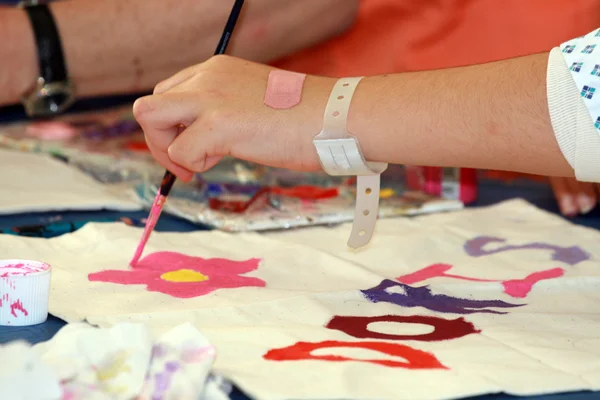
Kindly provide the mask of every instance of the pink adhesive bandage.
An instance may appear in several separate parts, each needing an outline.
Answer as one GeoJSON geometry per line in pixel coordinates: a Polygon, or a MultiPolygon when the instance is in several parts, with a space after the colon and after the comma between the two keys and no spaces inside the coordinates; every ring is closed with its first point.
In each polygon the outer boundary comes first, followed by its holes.
{"type": "Polygon", "coordinates": [[[268,106],[275,109],[287,109],[295,106],[300,103],[306,74],[302,74],[298,73],[280,70],[272,70],[269,74],[264,103],[268,106]]]}

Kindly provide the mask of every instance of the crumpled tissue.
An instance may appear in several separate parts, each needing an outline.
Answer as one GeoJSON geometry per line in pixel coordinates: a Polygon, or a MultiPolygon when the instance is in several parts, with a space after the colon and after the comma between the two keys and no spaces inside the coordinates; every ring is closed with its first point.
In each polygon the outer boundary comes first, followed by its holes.
{"type": "Polygon", "coordinates": [[[134,400],[200,399],[205,400],[228,400],[231,387],[225,380],[210,373],[216,354],[215,349],[201,333],[191,324],[183,324],[172,329],[154,341],[148,328],[141,324],[124,323],[116,325],[109,329],[99,329],[83,323],[65,325],[50,341],[33,346],[21,341],[13,342],[0,347],[0,392],[3,398],[14,400],[134,400]]]}

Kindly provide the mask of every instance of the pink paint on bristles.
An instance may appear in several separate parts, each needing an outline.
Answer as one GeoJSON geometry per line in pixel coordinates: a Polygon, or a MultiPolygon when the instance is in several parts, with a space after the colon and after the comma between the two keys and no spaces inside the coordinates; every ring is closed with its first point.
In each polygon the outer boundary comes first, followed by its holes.
{"type": "Polygon", "coordinates": [[[166,198],[164,195],[161,195],[160,190],[157,193],[146,222],[142,237],[137,247],[134,255],[132,259],[129,264],[130,266],[134,267],[138,262],[141,257],[147,242],[151,234],[155,227],[163,208],[166,198]]]}

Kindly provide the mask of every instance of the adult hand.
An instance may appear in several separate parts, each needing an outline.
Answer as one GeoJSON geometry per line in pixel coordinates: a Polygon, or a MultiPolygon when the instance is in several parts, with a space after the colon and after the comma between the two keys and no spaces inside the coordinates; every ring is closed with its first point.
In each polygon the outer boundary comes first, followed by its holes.
{"type": "Polygon", "coordinates": [[[205,62],[184,70],[157,85],[152,95],[138,99],[133,106],[134,114],[143,129],[150,150],[159,163],[183,180],[190,180],[194,172],[202,172],[212,167],[223,157],[227,155],[261,164],[304,171],[316,171],[321,167],[311,139],[320,132],[325,107],[335,79],[307,76],[304,85],[301,102],[292,108],[281,110],[271,108],[264,104],[268,74],[274,68],[227,56],[216,56],[205,62]]]}
{"type": "Polygon", "coordinates": [[[552,188],[562,214],[566,216],[572,217],[579,214],[587,214],[596,207],[599,199],[600,187],[597,183],[589,183],[579,182],[572,178],[551,177],[550,181],[552,188]]]}

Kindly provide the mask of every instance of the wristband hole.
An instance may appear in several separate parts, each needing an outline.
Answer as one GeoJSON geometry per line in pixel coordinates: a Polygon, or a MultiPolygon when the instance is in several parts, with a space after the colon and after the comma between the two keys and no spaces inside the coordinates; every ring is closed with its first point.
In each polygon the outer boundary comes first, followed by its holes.
{"type": "Polygon", "coordinates": [[[366,194],[369,195],[370,195],[372,191],[371,188],[367,188],[365,191],[366,194]]]}
{"type": "Polygon", "coordinates": [[[363,230],[362,230],[359,232],[359,236],[363,236],[367,233],[363,230]]]}
{"type": "Polygon", "coordinates": [[[344,96],[338,96],[337,99],[340,100],[344,99],[344,96]]]}
{"type": "Polygon", "coordinates": [[[345,87],[349,86],[349,83],[346,82],[342,85],[345,87]]]}
{"type": "Polygon", "coordinates": [[[364,216],[368,216],[370,212],[368,211],[370,210],[364,210],[363,213],[364,216]]]}
{"type": "Polygon", "coordinates": [[[340,115],[340,112],[338,111],[336,111],[331,114],[335,117],[336,117],[340,115]]]}

